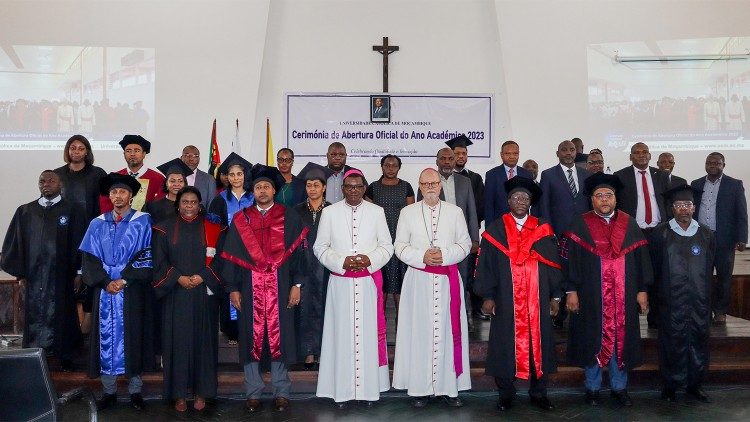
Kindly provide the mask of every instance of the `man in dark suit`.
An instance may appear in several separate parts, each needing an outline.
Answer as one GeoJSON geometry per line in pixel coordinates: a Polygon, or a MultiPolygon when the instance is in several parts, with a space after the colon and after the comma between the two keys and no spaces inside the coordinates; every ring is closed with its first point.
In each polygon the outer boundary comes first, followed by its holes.
{"type": "MultiPolygon", "coordinates": [[[[571,141],[563,141],[558,146],[556,154],[560,163],[543,171],[541,177],[540,185],[542,192],[540,208],[541,217],[551,223],[555,235],[559,240],[568,228],[569,224],[573,217],[585,213],[591,209],[591,202],[583,193],[584,180],[591,175],[588,171],[575,165],[576,147],[571,141]]],[[[555,327],[561,328],[566,317],[565,304],[563,301],[557,316],[553,319],[555,327]]]]}
{"type": "Polygon", "coordinates": [[[712,299],[712,308],[714,315],[713,324],[722,325],[726,323],[726,314],[729,306],[735,250],[744,251],[748,237],[748,223],[747,206],[744,188],[742,181],[723,174],[725,159],[721,153],[713,152],[707,156],[705,164],[706,176],[693,181],[690,186],[703,192],[696,198],[696,213],[698,217],[698,222],[707,226],[715,233],[716,248],[713,266],[717,275],[717,283],[713,286],[712,299]]]}
{"type": "MultiPolygon", "coordinates": [[[[479,224],[477,219],[476,206],[470,179],[454,172],[455,160],[455,156],[451,148],[445,147],[438,151],[436,162],[440,175],[441,185],[440,199],[460,207],[463,211],[469,234],[472,241],[472,245],[470,253],[476,253],[479,245],[479,224]]],[[[468,268],[469,270],[469,259],[468,257],[459,263],[459,271],[465,287],[469,279],[468,268]]],[[[422,195],[420,190],[417,196],[417,201],[422,201],[422,195]]]]}
{"type": "Polygon", "coordinates": [[[326,191],[326,201],[332,204],[344,199],[342,190],[343,184],[343,175],[353,167],[346,165],[347,153],[346,147],[340,142],[331,142],[328,148],[326,156],[327,160],[327,168],[333,171],[327,180],[326,191]]]}
{"type": "Polygon", "coordinates": [[[372,118],[389,118],[389,104],[383,99],[385,98],[377,97],[373,99],[372,118]]]}
{"type": "Polygon", "coordinates": [[[505,213],[509,212],[507,197],[504,186],[505,181],[518,175],[526,178],[533,179],[533,175],[527,170],[517,165],[519,159],[520,151],[519,145],[514,141],[510,140],[503,143],[501,147],[501,159],[503,164],[493,168],[486,173],[485,178],[485,206],[484,218],[487,225],[491,223],[505,213]]]}
{"type": "MultiPolygon", "coordinates": [[[[455,156],[455,165],[453,169],[455,173],[469,178],[470,180],[476,206],[477,220],[478,225],[482,224],[484,212],[484,183],[481,175],[466,168],[468,157],[468,147],[474,143],[467,137],[463,134],[446,142],[447,145],[452,148],[455,156]]],[[[483,320],[489,320],[490,316],[481,311],[482,302],[482,298],[473,292],[474,273],[477,256],[476,252],[473,252],[468,255],[468,279],[466,282],[467,290],[469,293],[472,312],[473,316],[483,320]]]]}
{"type": "MultiPolygon", "coordinates": [[[[669,188],[675,187],[687,184],[687,180],[672,174],[675,164],[675,160],[673,154],[668,152],[664,152],[659,155],[657,162],[657,168],[667,174],[669,188]]],[[[668,210],[669,213],[669,207],[668,210]]]]}
{"type": "Polygon", "coordinates": [[[195,187],[201,192],[201,204],[207,209],[211,201],[216,195],[216,182],[213,176],[197,168],[200,162],[200,153],[197,147],[191,145],[184,147],[180,159],[194,172],[187,177],[187,184],[195,187]]]}
{"type": "Polygon", "coordinates": [[[560,163],[543,171],[541,175],[540,185],[542,190],[541,207],[541,217],[551,222],[554,231],[558,239],[567,228],[573,216],[582,214],[590,210],[590,201],[582,193],[582,187],[585,179],[591,175],[587,170],[579,168],[575,164],[576,149],[572,141],[564,141],[559,144],[556,154],[560,163]]]}
{"type": "MultiPolygon", "coordinates": [[[[648,145],[638,142],[631,147],[630,160],[633,165],[614,172],[623,184],[623,188],[618,194],[617,207],[633,217],[638,225],[642,230],[648,240],[653,230],[659,223],[667,221],[668,217],[664,199],[662,193],[668,190],[668,179],[665,173],[654,167],[649,166],[651,156],[648,145]]],[[[649,306],[648,321],[649,328],[657,328],[659,305],[655,302],[658,298],[656,290],[658,280],[649,287],[648,295],[651,300],[651,306],[649,306]]]]}

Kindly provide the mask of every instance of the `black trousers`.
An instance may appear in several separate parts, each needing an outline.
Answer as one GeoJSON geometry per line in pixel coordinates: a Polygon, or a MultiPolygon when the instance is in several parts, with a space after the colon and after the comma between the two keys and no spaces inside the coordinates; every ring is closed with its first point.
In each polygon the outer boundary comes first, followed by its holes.
{"type": "MultiPolygon", "coordinates": [[[[649,305],[649,309],[647,315],[647,321],[650,326],[658,326],[659,321],[659,311],[660,307],[659,302],[659,287],[661,280],[654,279],[652,284],[647,287],[647,292],[649,305]]],[[[644,236],[649,243],[648,246],[652,264],[656,262],[654,258],[654,251],[650,249],[654,243],[652,242],[653,228],[642,229],[644,236]]],[[[656,274],[656,270],[654,267],[654,274],[656,274]]],[[[640,307],[638,307],[639,311],[640,307]]]]}
{"type": "Polygon", "coordinates": [[[729,308],[731,296],[731,289],[735,255],[735,250],[734,246],[717,246],[716,248],[713,266],[716,270],[716,281],[712,287],[712,310],[717,314],[726,314],[729,308]]]}
{"type": "MultiPolygon", "coordinates": [[[[529,352],[530,368],[529,388],[528,392],[530,397],[540,398],[541,397],[546,397],[547,393],[547,375],[543,374],[541,377],[537,377],[533,356],[533,352],[530,348],[529,352]]],[[[495,377],[495,382],[498,389],[499,397],[500,400],[512,400],[516,394],[516,389],[514,383],[515,377],[508,378],[502,377],[495,377]]]]}

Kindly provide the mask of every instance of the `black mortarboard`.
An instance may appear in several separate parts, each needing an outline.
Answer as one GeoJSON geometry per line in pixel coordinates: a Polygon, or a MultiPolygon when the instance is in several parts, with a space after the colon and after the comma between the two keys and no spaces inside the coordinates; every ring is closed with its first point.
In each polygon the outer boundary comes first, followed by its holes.
{"type": "Polygon", "coordinates": [[[156,167],[167,179],[170,174],[182,174],[186,178],[194,172],[187,166],[180,158],[176,158],[156,167]]]}
{"type": "Polygon", "coordinates": [[[150,153],[151,143],[139,135],[125,135],[119,143],[123,150],[125,150],[127,146],[133,144],[140,145],[143,149],[146,154],[150,153]]]}
{"type": "Polygon", "coordinates": [[[466,135],[462,134],[444,143],[452,149],[458,147],[462,147],[466,148],[474,143],[466,136],[466,135]]]}
{"type": "Polygon", "coordinates": [[[114,188],[120,187],[129,189],[134,197],[141,188],[141,184],[133,177],[129,175],[125,175],[118,173],[110,173],[100,180],[100,191],[101,195],[108,196],[110,191],[114,188]]]}
{"type": "Polygon", "coordinates": [[[219,174],[228,174],[230,167],[234,165],[238,165],[242,166],[245,174],[246,181],[250,179],[249,174],[250,176],[253,166],[251,163],[236,153],[232,152],[226,158],[221,164],[219,168],[219,174]]]}
{"type": "Polygon", "coordinates": [[[259,181],[267,181],[272,184],[277,192],[283,187],[286,182],[278,168],[260,164],[256,164],[252,170],[252,184],[253,188],[259,181]]]}
{"type": "Polygon", "coordinates": [[[534,180],[521,176],[516,176],[503,183],[508,197],[510,197],[512,193],[519,190],[527,192],[530,196],[531,204],[536,204],[541,197],[542,191],[534,180]]]}
{"type": "Polygon", "coordinates": [[[321,165],[313,162],[308,162],[302,170],[298,173],[298,177],[306,181],[309,180],[320,180],[323,184],[327,184],[327,180],[333,173],[333,171],[327,167],[321,165]]]}
{"type": "Polygon", "coordinates": [[[592,196],[595,190],[601,187],[607,187],[613,190],[617,194],[623,187],[622,183],[617,176],[606,174],[602,172],[598,172],[585,179],[584,184],[584,194],[588,196],[592,196]]]}
{"type": "Polygon", "coordinates": [[[668,204],[670,204],[676,201],[694,201],[696,196],[703,192],[702,190],[694,188],[686,184],[682,184],[682,185],[674,187],[662,193],[668,204]]]}

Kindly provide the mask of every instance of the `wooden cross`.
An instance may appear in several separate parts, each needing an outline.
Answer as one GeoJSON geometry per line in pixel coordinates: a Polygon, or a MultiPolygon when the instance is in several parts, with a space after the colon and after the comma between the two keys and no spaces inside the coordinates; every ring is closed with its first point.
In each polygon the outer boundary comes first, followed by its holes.
{"type": "Polygon", "coordinates": [[[383,45],[376,45],[372,46],[373,51],[379,52],[383,57],[383,92],[386,93],[388,92],[388,58],[389,54],[399,51],[399,46],[390,46],[388,43],[388,37],[383,37],[383,45]]]}

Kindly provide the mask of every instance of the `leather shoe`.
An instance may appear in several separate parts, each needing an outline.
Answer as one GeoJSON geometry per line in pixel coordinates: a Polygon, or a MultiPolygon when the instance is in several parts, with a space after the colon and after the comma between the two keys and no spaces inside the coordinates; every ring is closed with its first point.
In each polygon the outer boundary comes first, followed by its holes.
{"type": "Polygon", "coordinates": [[[463,404],[464,405],[462,401],[459,397],[455,397],[443,396],[443,401],[450,407],[463,407],[463,404]]]}
{"type": "Polygon", "coordinates": [[[364,401],[363,403],[366,408],[370,408],[374,407],[377,402],[378,401],[364,401]]]}
{"type": "Polygon", "coordinates": [[[422,408],[426,406],[428,402],[429,397],[427,396],[423,396],[419,397],[414,397],[410,402],[411,406],[415,408],[422,408]]]}
{"type": "Polygon", "coordinates": [[[512,404],[512,399],[500,399],[497,404],[496,408],[500,411],[506,411],[510,409],[512,404]]]}
{"type": "Polygon", "coordinates": [[[101,411],[113,406],[117,403],[117,398],[116,394],[104,394],[101,399],[97,402],[97,410],[101,411]]]}
{"type": "Polygon", "coordinates": [[[288,399],[284,397],[276,397],[274,403],[274,407],[276,411],[283,412],[287,410],[289,406],[290,403],[288,399]]]}
{"type": "Polygon", "coordinates": [[[698,387],[688,387],[685,392],[693,398],[701,402],[706,403],[710,403],[711,401],[709,397],[698,387]]]}
{"type": "Polygon", "coordinates": [[[596,391],[586,390],[585,401],[588,404],[592,406],[596,406],[601,404],[601,400],[600,398],[599,391],[596,391]]]}
{"type": "Polygon", "coordinates": [[[661,398],[666,401],[670,403],[672,403],[676,402],[676,393],[674,389],[668,388],[666,388],[662,390],[661,394],[661,398]]]}
{"type": "Polygon", "coordinates": [[[485,321],[491,320],[490,319],[490,315],[489,315],[485,313],[480,310],[472,312],[472,316],[475,318],[485,321]]]}
{"type": "Polygon", "coordinates": [[[348,406],[348,402],[337,402],[335,403],[337,407],[337,408],[342,410],[347,408],[348,406]]]}
{"type": "Polygon", "coordinates": [[[62,359],[61,362],[61,370],[64,372],[73,372],[75,368],[72,360],[68,359],[62,359]]]}
{"type": "Polygon", "coordinates": [[[531,399],[531,403],[537,407],[543,410],[552,410],[555,408],[554,407],[548,398],[549,397],[544,396],[540,397],[533,397],[533,396],[529,399],[531,399]]]}
{"type": "Polygon", "coordinates": [[[246,408],[249,412],[253,413],[258,412],[261,408],[261,401],[257,399],[247,399],[245,405],[246,408]]]}
{"type": "Polygon", "coordinates": [[[616,391],[611,391],[611,396],[615,398],[618,402],[620,405],[624,406],[629,407],[633,405],[632,401],[628,394],[627,390],[623,389],[624,390],[616,391]]]}
{"type": "Polygon", "coordinates": [[[712,320],[713,325],[726,325],[726,315],[724,314],[716,314],[714,317],[713,322],[712,320]]]}
{"type": "Polygon", "coordinates": [[[144,399],[140,393],[130,394],[130,403],[133,408],[140,411],[144,409],[145,405],[144,399]]]}

